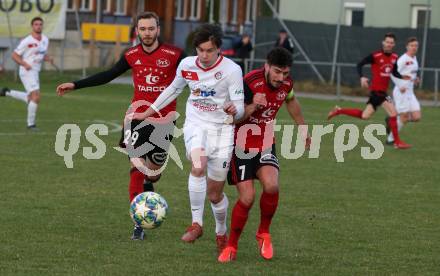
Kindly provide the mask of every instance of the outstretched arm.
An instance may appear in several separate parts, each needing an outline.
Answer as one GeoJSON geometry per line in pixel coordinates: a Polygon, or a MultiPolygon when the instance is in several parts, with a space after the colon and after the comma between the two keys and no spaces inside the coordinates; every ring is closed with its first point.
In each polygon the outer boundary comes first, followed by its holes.
{"type": "Polygon", "coordinates": [[[69,91],[88,87],[98,86],[109,82],[121,75],[125,72],[131,68],[123,55],[121,58],[114,66],[107,70],[77,81],[62,84],[57,87],[57,92],[60,97],[69,91]]]}

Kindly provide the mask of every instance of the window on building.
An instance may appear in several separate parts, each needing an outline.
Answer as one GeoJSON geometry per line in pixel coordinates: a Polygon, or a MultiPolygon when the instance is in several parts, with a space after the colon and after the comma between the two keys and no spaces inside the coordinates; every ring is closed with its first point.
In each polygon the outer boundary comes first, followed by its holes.
{"type": "Polygon", "coordinates": [[[360,26],[360,27],[364,26],[364,17],[365,3],[353,2],[346,2],[345,4],[344,2],[345,16],[345,25],[350,26],[360,26]]]}
{"type": "Polygon", "coordinates": [[[111,0],[105,0],[103,1],[102,2],[102,11],[105,13],[110,13],[111,11],[111,0]]]}
{"type": "Polygon", "coordinates": [[[80,3],[80,10],[83,11],[91,11],[92,9],[92,0],[81,0],[80,3]]]}
{"type": "Polygon", "coordinates": [[[116,0],[115,13],[115,14],[120,15],[126,15],[126,0],[116,0]]]}
{"type": "Polygon", "coordinates": [[[176,0],[175,3],[176,14],[175,17],[176,20],[182,20],[186,19],[186,8],[185,10],[187,0],[176,0]]]}
{"type": "Polygon", "coordinates": [[[424,28],[425,22],[425,21],[427,18],[427,16],[429,21],[429,10],[428,6],[418,5],[414,5],[416,6],[412,6],[412,14],[411,27],[414,28],[424,28]]]}
{"type": "Polygon", "coordinates": [[[201,0],[190,0],[191,3],[190,8],[190,15],[189,19],[192,20],[199,20],[201,17],[201,0]]]}
{"type": "Polygon", "coordinates": [[[67,10],[74,10],[75,8],[75,0],[68,0],[67,3],[67,10]]]}

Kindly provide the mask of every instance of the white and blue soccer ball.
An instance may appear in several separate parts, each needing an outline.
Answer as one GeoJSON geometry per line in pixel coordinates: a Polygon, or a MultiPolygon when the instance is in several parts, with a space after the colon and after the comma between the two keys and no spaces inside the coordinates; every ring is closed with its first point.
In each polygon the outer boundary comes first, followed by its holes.
{"type": "Polygon", "coordinates": [[[135,197],[132,201],[130,205],[130,215],[133,221],[136,225],[141,227],[145,229],[153,229],[159,227],[163,222],[166,218],[168,209],[168,205],[165,199],[160,195],[156,193],[152,192],[143,192],[135,197]]]}

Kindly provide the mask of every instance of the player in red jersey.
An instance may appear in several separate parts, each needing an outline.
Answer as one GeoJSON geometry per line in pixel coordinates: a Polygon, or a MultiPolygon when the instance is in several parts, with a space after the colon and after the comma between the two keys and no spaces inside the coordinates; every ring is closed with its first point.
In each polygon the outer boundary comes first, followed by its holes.
{"type": "Polygon", "coordinates": [[[365,110],[348,108],[341,108],[337,106],[331,111],[329,113],[328,118],[329,120],[334,117],[342,114],[366,120],[370,118],[375,112],[378,106],[382,106],[389,116],[388,125],[392,132],[395,138],[394,143],[394,147],[398,149],[406,149],[411,147],[411,146],[403,142],[398,135],[397,120],[397,112],[390,96],[387,95],[387,92],[391,74],[397,78],[404,79],[410,79],[410,77],[400,75],[398,71],[397,64],[398,55],[393,52],[396,38],[394,34],[388,32],[384,37],[382,44],[382,49],[371,54],[364,58],[357,66],[358,73],[360,77],[361,86],[370,89],[370,95],[365,110]],[[367,64],[371,64],[372,80],[369,86],[369,79],[362,74],[362,67],[367,64]]]}
{"type": "Polygon", "coordinates": [[[245,104],[245,117],[237,124],[235,136],[236,145],[231,162],[228,178],[230,184],[235,185],[239,194],[239,198],[232,211],[230,235],[227,246],[218,257],[218,262],[229,262],[236,258],[239,238],[248,218],[248,214],[253,204],[255,196],[254,179],[258,179],[262,185],[263,190],[260,200],[260,224],[256,236],[261,256],[265,259],[273,259],[273,250],[269,228],[278,204],[278,195],[279,191],[278,176],[279,166],[275,151],[275,143],[273,125],[276,115],[281,106],[285,103],[289,113],[298,125],[305,125],[300,105],[295,97],[293,89],[293,82],[289,75],[291,66],[293,62],[292,56],[285,48],[275,48],[268,53],[266,62],[263,68],[249,72],[244,78],[245,104]]]}
{"type": "MultiPolygon", "coordinates": [[[[137,16],[136,31],[141,43],[127,50],[117,63],[111,69],[96,74],[84,79],[73,82],[60,84],[57,88],[58,95],[62,96],[69,91],[108,83],[131,68],[134,86],[134,95],[132,99],[133,106],[142,101],[146,101],[134,109],[138,112],[143,112],[158,98],[161,93],[174,79],[178,65],[185,56],[183,51],[171,45],[159,42],[160,29],[158,16],[152,12],[144,12],[137,16]]],[[[126,147],[129,153],[131,164],[129,188],[129,196],[130,202],[137,194],[147,191],[154,191],[153,183],[159,180],[161,174],[146,175],[137,168],[136,164],[141,164],[150,170],[158,171],[166,161],[169,143],[171,139],[162,139],[159,146],[156,139],[152,138],[154,130],[154,124],[141,125],[141,121],[132,121],[129,127],[124,127],[120,143],[121,147],[126,147]]],[[[174,101],[152,117],[166,116],[176,110],[176,101],[174,101]]],[[[144,232],[142,228],[135,226],[132,237],[133,240],[143,240],[144,232]]]]}

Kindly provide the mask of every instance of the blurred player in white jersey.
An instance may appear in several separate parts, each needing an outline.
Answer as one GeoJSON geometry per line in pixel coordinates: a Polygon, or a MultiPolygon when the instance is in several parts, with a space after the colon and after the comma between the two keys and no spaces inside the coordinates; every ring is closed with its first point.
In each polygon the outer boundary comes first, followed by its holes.
{"type": "MultiPolygon", "coordinates": [[[[419,68],[416,55],[418,50],[418,41],[416,37],[410,37],[407,41],[406,46],[407,52],[398,58],[397,62],[398,66],[398,70],[401,75],[406,75],[411,77],[410,81],[391,77],[395,85],[393,91],[393,97],[396,109],[399,115],[397,120],[399,132],[406,122],[418,122],[421,118],[421,110],[420,105],[414,93],[414,86],[419,83],[419,79],[417,75],[419,68]]],[[[389,133],[387,140],[387,144],[392,144],[394,140],[393,134],[389,133]]]]}
{"type": "Polygon", "coordinates": [[[234,123],[244,115],[244,98],[242,74],[241,68],[231,60],[221,55],[222,32],[219,26],[205,24],[196,31],[193,43],[197,51],[197,56],[188,57],[182,60],[178,67],[174,81],[163,91],[159,97],[146,112],[129,115],[128,118],[143,120],[156,111],[166,106],[180,94],[185,86],[189,85],[190,93],[186,107],[186,118],[184,126],[184,137],[187,156],[190,160],[192,165],[189,177],[188,184],[192,215],[192,224],[181,238],[186,242],[193,242],[202,235],[204,204],[207,193],[216,222],[216,239],[219,252],[226,246],[227,238],[226,218],[228,205],[228,200],[223,191],[224,183],[226,179],[234,143],[234,123]]]}
{"type": "Polygon", "coordinates": [[[53,64],[53,60],[47,53],[49,42],[48,38],[42,34],[43,26],[43,19],[39,17],[34,17],[31,22],[32,31],[31,34],[22,39],[12,55],[12,59],[19,65],[19,76],[25,88],[26,92],[11,90],[5,87],[1,89],[0,96],[8,96],[24,102],[28,105],[27,112],[27,127],[31,130],[37,130],[35,120],[36,122],[36,114],[40,97],[39,72],[40,72],[43,61],[47,61],[53,64]]]}

